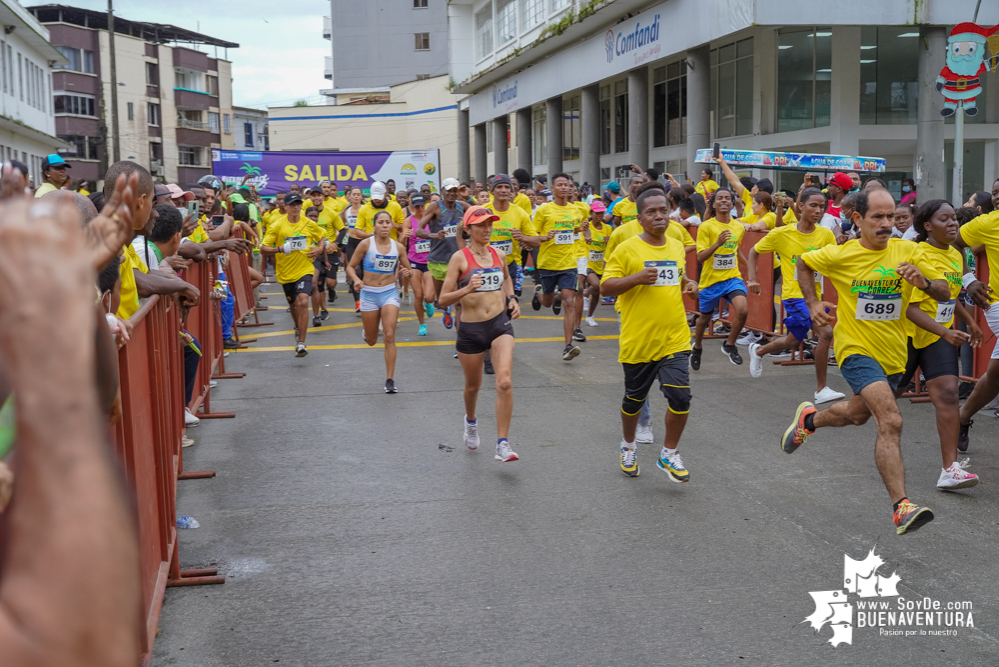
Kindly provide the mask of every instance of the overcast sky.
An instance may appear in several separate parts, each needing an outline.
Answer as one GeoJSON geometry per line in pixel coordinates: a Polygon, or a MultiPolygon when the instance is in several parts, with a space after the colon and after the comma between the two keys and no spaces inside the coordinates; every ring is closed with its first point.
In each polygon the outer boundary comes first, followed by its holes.
{"type": "MultiPolygon", "coordinates": [[[[268,106],[290,106],[302,98],[315,105],[324,99],[317,91],[330,87],[330,82],[323,77],[324,57],[330,55],[330,42],[322,37],[323,16],[330,14],[330,3],[325,0],[286,0],[282,1],[242,0],[238,2],[208,3],[198,0],[114,0],[115,16],[131,20],[169,24],[240,44],[239,49],[228,49],[228,59],[233,63],[233,92],[235,105],[260,108],[268,106]]],[[[107,11],[107,0],[66,0],[65,5],[107,11]]],[[[214,55],[215,47],[201,47],[202,50],[214,55]]],[[[37,3],[21,0],[26,7],[37,3]]],[[[223,50],[219,48],[219,57],[223,57],[223,50]]]]}

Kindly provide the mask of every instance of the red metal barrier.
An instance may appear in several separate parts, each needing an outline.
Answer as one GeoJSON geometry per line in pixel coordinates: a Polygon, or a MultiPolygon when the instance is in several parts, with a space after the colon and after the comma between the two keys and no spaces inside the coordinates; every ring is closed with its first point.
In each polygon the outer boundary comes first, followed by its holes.
{"type": "Polygon", "coordinates": [[[217,267],[214,256],[210,256],[208,261],[193,264],[186,272],[185,279],[200,290],[202,299],[198,306],[191,309],[187,319],[187,330],[201,342],[202,356],[192,401],[188,407],[200,418],[234,418],[236,413],[226,412],[212,412],[210,404],[210,382],[222,357],[221,312],[211,297],[214,289],[217,267]],[[202,411],[198,413],[199,406],[202,411]]]}
{"type": "MultiPolygon", "coordinates": [[[[756,294],[748,291],[747,296],[748,308],[745,328],[766,334],[781,335],[779,330],[782,313],[775,313],[774,294],[775,287],[774,272],[774,253],[765,253],[758,256],[756,279],[760,286],[760,293],[756,294]]],[[[768,233],[751,231],[745,234],[740,245],[741,254],[748,259],[750,251],[768,233]]],[[[744,277],[748,276],[748,267],[740,256],[739,261],[740,271],[744,277]]]]}

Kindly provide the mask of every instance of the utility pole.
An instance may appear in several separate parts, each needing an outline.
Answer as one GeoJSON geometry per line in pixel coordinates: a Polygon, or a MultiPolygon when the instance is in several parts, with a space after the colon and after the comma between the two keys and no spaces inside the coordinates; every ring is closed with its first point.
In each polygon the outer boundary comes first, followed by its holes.
{"type": "Polygon", "coordinates": [[[115,36],[113,5],[113,0],[108,0],[108,29],[110,52],[111,101],[111,116],[113,151],[113,162],[120,162],[120,139],[118,117],[118,100],[117,89],[118,85],[116,71],[115,36]]]}

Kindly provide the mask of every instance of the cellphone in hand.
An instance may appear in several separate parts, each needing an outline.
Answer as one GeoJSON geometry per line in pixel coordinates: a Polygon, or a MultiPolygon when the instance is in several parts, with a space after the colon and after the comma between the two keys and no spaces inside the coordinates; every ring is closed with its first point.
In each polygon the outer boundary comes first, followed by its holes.
{"type": "Polygon", "coordinates": [[[224,221],[224,215],[214,215],[211,219],[211,223],[213,227],[217,227],[221,225],[224,221]]]}
{"type": "Polygon", "coordinates": [[[189,215],[192,214],[197,215],[199,210],[199,204],[197,200],[192,200],[187,203],[187,211],[189,215]]]}
{"type": "Polygon", "coordinates": [[[713,157],[716,159],[720,157],[720,143],[716,142],[715,142],[713,146],[713,157]]]}

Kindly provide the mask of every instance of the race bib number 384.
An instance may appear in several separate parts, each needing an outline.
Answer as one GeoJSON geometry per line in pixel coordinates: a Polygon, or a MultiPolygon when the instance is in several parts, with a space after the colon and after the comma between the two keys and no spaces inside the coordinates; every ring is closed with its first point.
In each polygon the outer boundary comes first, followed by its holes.
{"type": "Polygon", "coordinates": [[[857,320],[870,321],[896,321],[900,319],[902,308],[902,294],[880,294],[858,293],[857,306],[855,316],[857,320]]]}
{"type": "Polygon", "coordinates": [[[713,257],[713,269],[719,271],[735,269],[737,266],[735,254],[722,255],[716,254],[713,257]]]}

